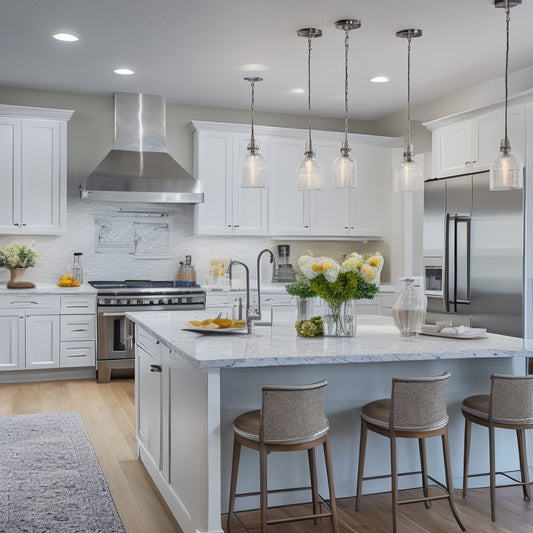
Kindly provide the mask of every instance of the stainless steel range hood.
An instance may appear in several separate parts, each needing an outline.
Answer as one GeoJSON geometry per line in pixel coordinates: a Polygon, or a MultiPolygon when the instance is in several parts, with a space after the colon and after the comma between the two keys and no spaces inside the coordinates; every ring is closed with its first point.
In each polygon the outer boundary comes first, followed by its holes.
{"type": "Polygon", "coordinates": [[[112,149],[96,168],[80,185],[81,198],[105,201],[128,202],[199,203],[204,202],[204,196],[200,182],[195,179],[167,153],[165,131],[165,102],[163,97],[141,94],[115,93],[115,139],[112,149]]]}

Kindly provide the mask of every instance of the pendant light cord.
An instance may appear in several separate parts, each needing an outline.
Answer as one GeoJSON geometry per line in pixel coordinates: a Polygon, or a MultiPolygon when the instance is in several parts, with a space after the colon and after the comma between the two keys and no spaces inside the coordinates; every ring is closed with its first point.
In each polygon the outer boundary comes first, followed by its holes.
{"type": "Polygon", "coordinates": [[[252,155],[255,155],[256,147],[255,143],[254,130],[254,113],[255,91],[255,82],[251,80],[251,140],[250,151],[252,155]]]}
{"type": "Polygon", "coordinates": [[[411,72],[411,35],[409,34],[407,38],[408,40],[408,45],[407,50],[408,50],[407,73],[407,151],[410,151],[411,140],[410,121],[410,92],[411,78],[410,80],[411,75],[410,70],[411,72]]]}
{"type": "Polygon", "coordinates": [[[311,34],[308,38],[308,123],[309,143],[308,152],[311,156],[313,152],[312,144],[311,129],[311,61],[312,39],[311,34]]]}
{"type": "Polygon", "coordinates": [[[345,122],[345,131],[344,150],[349,150],[348,143],[348,65],[349,43],[349,30],[345,30],[345,122]]]}
{"type": "Polygon", "coordinates": [[[505,105],[504,128],[504,141],[506,147],[509,144],[508,135],[508,76],[509,54],[509,35],[510,15],[510,11],[509,0],[506,0],[505,6],[506,20],[506,49],[505,72],[505,105]]]}

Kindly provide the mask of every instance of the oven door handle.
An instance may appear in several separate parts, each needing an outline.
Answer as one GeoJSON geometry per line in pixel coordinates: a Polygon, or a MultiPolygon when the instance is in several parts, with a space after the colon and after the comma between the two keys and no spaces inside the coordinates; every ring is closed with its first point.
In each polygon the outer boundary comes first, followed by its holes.
{"type": "Polygon", "coordinates": [[[97,314],[100,316],[106,317],[110,316],[123,317],[125,316],[125,312],[101,312],[97,314]]]}

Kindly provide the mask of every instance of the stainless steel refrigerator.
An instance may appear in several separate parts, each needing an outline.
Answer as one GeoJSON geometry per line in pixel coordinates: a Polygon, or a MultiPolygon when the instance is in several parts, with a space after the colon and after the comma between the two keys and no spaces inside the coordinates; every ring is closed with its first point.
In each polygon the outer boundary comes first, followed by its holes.
{"type": "Polygon", "coordinates": [[[427,323],[432,323],[436,320],[451,320],[455,326],[461,324],[484,328],[490,332],[522,337],[523,330],[523,283],[524,247],[523,190],[489,191],[489,172],[486,172],[426,181],[424,191],[424,222],[423,233],[424,275],[425,291],[428,301],[427,323]]]}

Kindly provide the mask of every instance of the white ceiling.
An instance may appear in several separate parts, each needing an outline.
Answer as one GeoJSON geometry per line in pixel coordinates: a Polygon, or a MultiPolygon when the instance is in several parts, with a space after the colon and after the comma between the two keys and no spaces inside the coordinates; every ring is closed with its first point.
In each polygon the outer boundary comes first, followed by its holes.
{"type": "MultiPolygon", "coordinates": [[[[9,0],[3,2],[0,14],[0,85],[95,94],[110,94],[117,91],[163,95],[170,102],[230,108],[249,108],[250,89],[243,76],[260,75],[265,79],[256,89],[256,110],[261,111],[306,114],[307,94],[293,94],[291,89],[307,87],[307,40],[296,35],[297,29],[316,26],[324,31],[323,38],[313,40],[311,90],[313,115],[342,117],[344,112],[344,32],[335,28],[334,21],[345,18],[359,18],[363,25],[350,33],[350,117],[357,119],[375,119],[406,107],[407,41],[394,37],[397,30],[419,27],[425,34],[412,42],[412,103],[416,105],[503,75],[505,52],[505,12],[493,6],[493,0],[211,0],[9,0]],[[58,31],[73,32],[81,38],[77,43],[60,43],[50,37],[58,31]],[[124,65],[137,71],[133,76],[119,77],[111,71],[124,65]],[[372,84],[368,79],[377,74],[387,74],[392,81],[387,84],[372,84]],[[242,67],[248,64],[262,64],[259,70],[244,71],[242,67]]],[[[526,0],[511,10],[510,73],[532,65],[530,28],[533,17],[533,2],[526,0]]]]}

